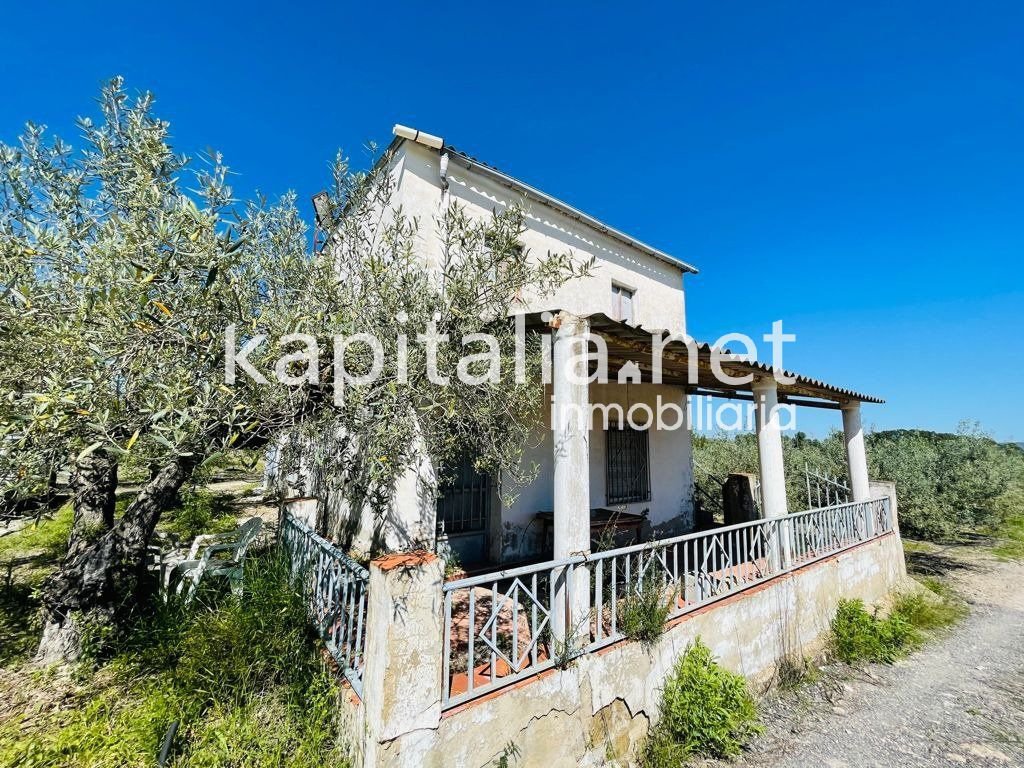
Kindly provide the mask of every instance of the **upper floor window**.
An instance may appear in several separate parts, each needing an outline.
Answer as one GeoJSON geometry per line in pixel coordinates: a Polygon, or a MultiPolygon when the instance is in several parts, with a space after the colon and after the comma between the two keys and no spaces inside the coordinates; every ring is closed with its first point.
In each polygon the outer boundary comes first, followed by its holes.
{"type": "Polygon", "coordinates": [[[613,283],[611,287],[612,293],[612,312],[613,318],[632,325],[634,321],[633,314],[634,290],[613,283]]]}

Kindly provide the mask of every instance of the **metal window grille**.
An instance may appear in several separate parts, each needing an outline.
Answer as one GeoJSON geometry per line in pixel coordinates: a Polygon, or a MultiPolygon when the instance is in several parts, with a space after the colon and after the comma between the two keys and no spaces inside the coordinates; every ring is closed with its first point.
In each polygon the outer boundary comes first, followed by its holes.
{"type": "Polygon", "coordinates": [[[607,430],[606,494],[608,503],[620,503],[646,501],[650,500],[649,455],[648,433],[644,430],[637,430],[627,426],[607,430]]]}
{"type": "Polygon", "coordinates": [[[464,458],[454,470],[453,476],[439,488],[439,497],[437,503],[437,530],[439,534],[456,534],[482,531],[486,528],[491,506],[492,493],[489,474],[477,472],[470,459],[464,458]]]}

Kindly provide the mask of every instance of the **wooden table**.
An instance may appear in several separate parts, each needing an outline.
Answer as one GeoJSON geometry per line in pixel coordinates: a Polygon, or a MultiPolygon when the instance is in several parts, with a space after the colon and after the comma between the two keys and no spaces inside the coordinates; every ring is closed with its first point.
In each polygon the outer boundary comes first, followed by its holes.
{"type": "MultiPolygon", "coordinates": [[[[640,543],[643,524],[647,516],[604,508],[593,508],[590,512],[590,535],[592,547],[608,538],[610,533],[616,547],[640,543]]],[[[542,522],[545,546],[553,550],[554,512],[545,510],[537,513],[536,518],[542,522]]]]}

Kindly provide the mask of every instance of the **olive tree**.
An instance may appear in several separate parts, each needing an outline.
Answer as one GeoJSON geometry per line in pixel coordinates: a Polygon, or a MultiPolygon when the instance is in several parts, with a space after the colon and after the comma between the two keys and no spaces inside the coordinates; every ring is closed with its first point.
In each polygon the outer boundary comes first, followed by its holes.
{"type": "Polygon", "coordinates": [[[159,517],[196,466],[215,451],[264,439],[275,430],[282,400],[241,387],[218,385],[224,357],[223,330],[228,323],[287,323],[293,303],[287,288],[303,276],[308,258],[304,225],[290,196],[270,207],[261,201],[242,206],[232,199],[227,169],[216,155],[201,164],[171,151],[167,124],[153,115],[148,93],[131,100],[117,79],[104,88],[100,101],[102,121],[80,120],[84,148],[77,152],[59,138],[48,142],[42,128],[29,125],[18,146],[0,146],[0,308],[3,324],[3,392],[0,459],[8,498],[31,492],[57,468],[74,465],[75,525],[66,561],[43,590],[47,629],[42,649],[47,655],[73,656],[78,641],[73,616],[91,613],[105,621],[135,597],[145,550],[159,517]],[[159,468],[117,522],[112,517],[118,463],[130,455],[159,468]]]}
{"type": "MultiPolygon", "coordinates": [[[[500,474],[502,495],[510,497],[536,474],[536,467],[522,463],[524,450],[536,436],[543,412],[540,338],[535,334],[518,333],[512,318],[532,301],[549,295],[568,280],[590,273],[594,261],[575,259],[571,253],[530,253],[523,244],[527,212],[515,204],[479,217],[455,201],[441,204],[435,220],[424,222],[391,205],[394,181],[388,156],[381,157],[369,174],[353,172],[341,156],[334,163],[331,208],[335,211],[305,297],[307,331],[315,337],[314,347],[335,353],[318,382],[333,390],[332,407],[307,412],[284,446],[282,474],[301,463],[315,495],[338,494],[358,518],[366,509],[374,514],[374,538],[369,555],[384,551],[396,480],[406,469],[428,456],[437,480],[443,480],[457,459],[471,456],[478,469],[500,474]]],[[[426,542],[408,539],[403,546],[416,546],[426,542]]]]}
{"type": "Polygon", "coordinates": [[[261,199],[243,204],[232,197],[227,169],[215,154],[199,162],[171,150],[167,123],[153,116],[151,95],[130,99],[117,79],[100,96],[101,121],[80,120],[83,144],[79,151],[30,124],[18,146],[0,146],[0,305],[3,402],[0,406],[0,478],[9,497],[35,492],[58,468],[73,467],[76,523],[68,555],[43,588],[44,635],[39,655],[53,659],[77,656],[83,617],[102,624],[126,617],[139,600],[146,548],[161,515],[199,464],[224,450],[259,446],[286,433],[321,459],[324,469],[347,474],[346,492],[360,504],[372,499],[386,508],[393,482],[424,447],[442,463],[458,453],[470,450],[482,465],[506,472],[512,485],[527,478],[518,460],[541,411],[535,339],[527,344],[525,376],[515,376],[516,343],[508,317],[525,294],[543,294],[590,268],[565,254],[527,254],[520,245],[525,213],[514,207],[479,220],[456,205],[446,205],[431,233],[391,204],[393,184],[387,157],[363,174],[336,160],[331,198],[335,213],[327,246],[313,251],[291,194],[271,206],[261,199]],[[466,370],[480,375],[471,384],[453,375],[439,381],[432,371],[456,371],[460,355],[478,348],[460,342],[486,331],[496,340],[502,370],[497,378],[486,375],[489,361],[471,360],[466,370]],[[111,514],[118,464],[129,458],[157,468],[119,519],[111,514]],[[383,352],[380,376],[360,376],[375,365],[368,345],[348,344],[342,367],[308,354],[310,345],[325,350],[358,332],[378,339],[383,352]],[[246,363],[267,376],[230,375],[228,359],[244,348],[246,363]],[[440,262],[424,258],[424,236],[442,239],[440,262]],[[433,348],[418,337],[425,328],[453,342],[433,348]],[[408,344],[395,331],[410,328],[408,344]]]}

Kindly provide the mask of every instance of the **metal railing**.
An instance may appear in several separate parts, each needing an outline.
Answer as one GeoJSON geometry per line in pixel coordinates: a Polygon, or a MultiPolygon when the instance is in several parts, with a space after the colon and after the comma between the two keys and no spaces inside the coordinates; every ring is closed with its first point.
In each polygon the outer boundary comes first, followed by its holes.
{"type": "Polygon", "coordinates": [[[784,517],[791,527],[790,533],[792,565],[800,566],[828,556],[891,530],[892,524],[890,500],[887,496],[860,502],[852,502],[814,509],[784,517]]]}
{"type": "Polygon", "coordinates": [[[805,477],[808,507],[819,508],[835,504],[842,504],[851,501],[852,495],[849,485],[845,480],[837,476],[832,476],[818,468],[812,469],[805,463],[805,477]]]}
{"type": "Polygon", "coordinates": [[[872,499],[871,502],[873,506],[873,525],[874,527],[873,534],[878,535],[892,531],[895,528],[891,505],[892,501],[889,497],[883,497],[878,499],[872,499]]]}
{"type": "Polygon", "coordinates": [[[307,597],[310,620],[324,641],[326,646],[357,694],[362,695],[362,676],[364,657],[368,582],[369,574],[366,569],[291,514],[285,513],[281,529],[281,545],[289,560],[291,580],[301,585],[302,594],[307,597]]]}
{"type": "Polygon", "coordinates": [[[893,527],[888,497],[815,509],[778,518],[764,519],[648,543],[452,581],[444,584],[443,708],[449,708],[545,670],[573,656],[596,650],[627,637],[624,621],[633,602],[652,588],[665,602],[669,620],[887,532],[893,527]]]}
{"type": "Polygon", "coordinates": [[[450,582],[443,585],[444,605],[443,707],[453,706],[506,684],[549,668],[555,664],[555,646],[552,624],[557,586],[564,583],[564,567],[574,559],[527,566],[450,582]]]}

